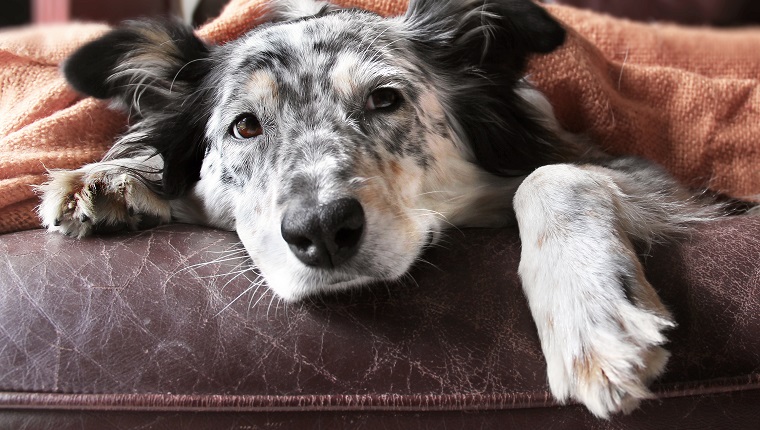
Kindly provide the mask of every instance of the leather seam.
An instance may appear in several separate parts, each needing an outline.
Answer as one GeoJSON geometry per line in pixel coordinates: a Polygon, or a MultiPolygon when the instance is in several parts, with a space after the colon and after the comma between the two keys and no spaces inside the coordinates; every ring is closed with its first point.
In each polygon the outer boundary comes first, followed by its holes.
{"type": "MultiPolygon", "coordinates": [[[[302,395],[294,396],[149,394],[81,394],[22,392],[0,392],[0,409],[120,411],[185,412],[195,411],[214,412],[355,411],[449,411],[453,410],[468,411],[540,408],[560,406],[547,391],[483,395],[459,395],[455,394],[433,395],[302,395]]],[[[724,394],[745,391],[760,390],[760,374],[753,374],[742,377],[726,378],[696,382],[665,384],[654,387],[654,398],[661,400],[673,398],[724,394]]]]}

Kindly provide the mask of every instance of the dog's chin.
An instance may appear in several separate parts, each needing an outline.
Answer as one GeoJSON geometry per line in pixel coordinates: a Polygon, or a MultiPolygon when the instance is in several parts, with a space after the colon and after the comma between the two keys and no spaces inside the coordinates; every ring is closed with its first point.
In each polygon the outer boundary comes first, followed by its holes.
{"type": "Polygon", "coordinates": [[[365,287],[382,282],[396,281],[406,274],[422,252],[433,240],[433,234],[421,234],[421,240],[412,242],[418,244],[409,246],[401,252],[381,246],[364,244],[366,248],[340,266],[330,269],[309,266],[298,260],[283,241],[274,235],[258,237],[238,231],[240,237],[255,265],[269,288],[282,300],[288,302],[297,302],[316,295],[336,293],[352,289],[365,287]],[[257,253],[261,248],[269,251],[257,253]]]}
{"type": "Polygon", "coordinates": [[[395,280],[403,276],[406,270],[397,272],[364,274],[342,272],[337,269],[329,271],[320,269],[313,269],[302,265],[298,269],[279,271],[270,271],[260,267],[261,273],[270,289],[280,298],[287,302],[297,302],[312,297],[327,294],[337,293],[369,286],[376,283],[395,280]]]}
{"type": "Polygon", "coordinates": [[[278,297],[287,302],[297,302],[315,296],[343,292],[348,290],[369,287],[374,284],[397,280],[406,274],[416,259],[418,254],[408,256],[402,259],[396,259],[378,264],[359,257],[356,261],[331,269],[314,268],[303,264],[291,255],[285,254],[278,261],[286,261],[286,264],[271,264],[272,260],[265,258],[253,259],[257,266],[267,285],[278,297]]]}

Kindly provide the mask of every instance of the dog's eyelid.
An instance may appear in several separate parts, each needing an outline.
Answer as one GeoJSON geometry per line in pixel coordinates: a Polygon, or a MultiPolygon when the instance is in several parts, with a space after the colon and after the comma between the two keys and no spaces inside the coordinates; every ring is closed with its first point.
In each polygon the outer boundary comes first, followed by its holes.
{"type": "Polygon", "coordinates": [[[370,93],[383,89],[389,89],[401,92],[406,88],[406,84],[404,82],[393,80],[383,80],[370,87],[371,89],[370,93]]]}
{"type": "Polygon", "coordinates": [[[254,115],[250,113],[245,113],[237,116],[231,124],[229,128],[228,134],[237,140],[247,140],[255,138],[263,134],[263,126],[259,119],[254,115]]]}
{"type": "Polygon", "coordinates": [[[383,86],[375,89],[367,96],[364,107],[365,112],[386,111],[391,111],[398,107],[403,100],[403,95],[397,88],[390,86],[383,86]]]}

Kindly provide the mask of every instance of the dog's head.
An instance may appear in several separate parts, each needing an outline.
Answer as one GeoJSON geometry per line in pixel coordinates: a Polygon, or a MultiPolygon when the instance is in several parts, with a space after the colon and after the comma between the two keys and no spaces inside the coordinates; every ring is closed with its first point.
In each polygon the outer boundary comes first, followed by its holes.
{"type": "Polygon", "coordinates": [[[564,41],[564,31],[544,10],[527,0],[412,0],[405,16],[386,18],[362,10],[342,9],[320,1],[273,1],[267,22],[225,46],[207,46],[180,24],[132,23],[80,48],[63,67],[69,81],[81,92],[113,101],[129,110],[133,124],[120,143],[123,156],[132,148],[154,147],[165,161],[161,192],[169,197],[183,196],[192,185],[211,209],[209,222],[234,228],[270,286],[283,298],[295,300],[311,293],[400,277],[447,225],[498,225],[508,220],[511,195],[520,176],[559,157],[552,134],[520,92],[523,69],[529,54],[550,52],[564,41]]]}

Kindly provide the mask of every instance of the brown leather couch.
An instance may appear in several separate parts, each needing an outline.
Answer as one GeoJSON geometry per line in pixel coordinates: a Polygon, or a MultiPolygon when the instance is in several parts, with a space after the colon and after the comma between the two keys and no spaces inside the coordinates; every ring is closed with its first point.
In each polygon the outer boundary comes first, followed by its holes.
{"type": "Polygon", "coordinates": [[[430,250],[408,280],[294,305],[281,304],[265,287],[254,288],[256,277],[234,251],[240,248],[235,234],[175,224],[147,231],[79,241],[37,230],[0,235],[0,429],[284,429],[301,428],[400,429],[541,428],[642,429],[646,428],[755,429],[760,426],[760,217],[732,217],[704,225],[677,244],[658,245],[644,255],[647,273],[680,324],[670,333],[672,357],[666,375],[654,385],[655,398],[630,415],[600,422],[579,405],[558,406],[549,395],[539,341],[516,275],[520,244],[516,229],[451,231],[445,245],[430,250]]]}

